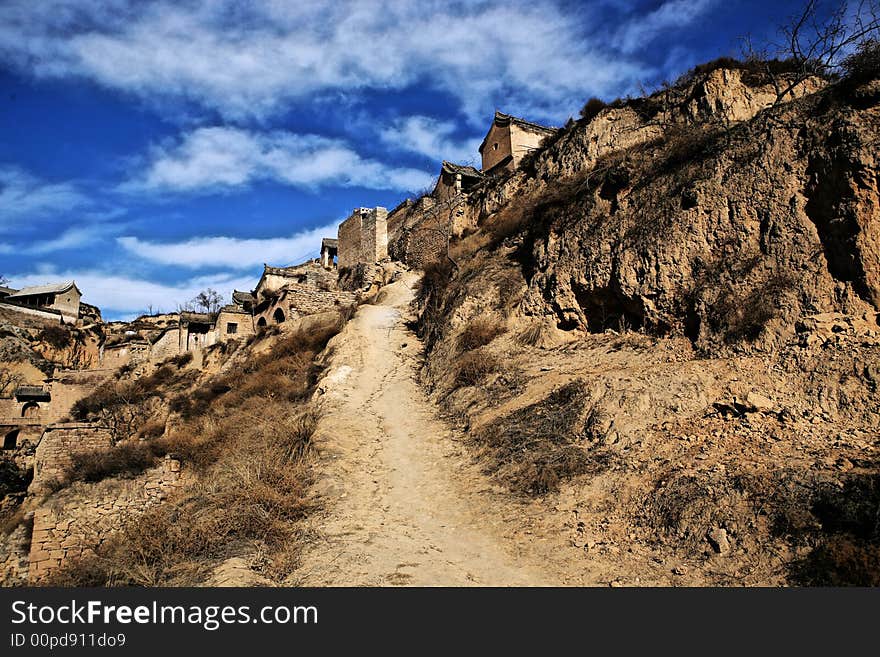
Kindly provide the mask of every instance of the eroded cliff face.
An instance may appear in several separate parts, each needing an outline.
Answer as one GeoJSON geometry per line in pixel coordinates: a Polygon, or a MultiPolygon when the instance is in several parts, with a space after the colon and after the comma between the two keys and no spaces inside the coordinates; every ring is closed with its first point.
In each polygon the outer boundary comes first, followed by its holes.
{"type": "Polygon", "coordinates": [[[880,106],[853,102],[853,96],[832,88],[768,110],[734,125],[726,119],[748,114],[765,101],[721,87],[714,72],[702,92],[679,108],[683,116],[705,115],[702,122],[635,125],[634,110],[619,111],[612,126],[612,111],[585,126],[577,125],[535,163],[535,177],[512,182],[518,189],[482,219],[489,226],[497,213],[521,213],[522,233],[511,238],[529,286],[521,307],[526,315],[554,317],[560,329],[596,332],[633,328],[657,335],[684,334],[702,348],[745,343],[768,347],[793,334],[796,320],[803,315],[836,311],[860,316],[880,308],[880,279],[877,142],[880,131],[880,106]],[[617,143],[609,134],[624,135],[617,143]]]}
{"type": "Polygon", "coordinates": [[[775,92],[743,84],[741,72],[714,71],[674,91],[675,102],[640,99],[571,125],[518,172],[492,184],[470,203],[475,232],[452,245],[454,262],[427,268],[419,296],[420,328],[429,352],[421,377],[436,401],[458,420],[476,457],[503,487],[548,502],[547,516],[560,513],[573,547],[589,558],[636,554],[660,568],[667,584],[880,583],[880,538],[876,524],[880,488],[877,428],[880,417],[880,327],[878,323],[878,138],[880,134],[880,84],[808,83],[794,99],[774,106],[775,92]]]}

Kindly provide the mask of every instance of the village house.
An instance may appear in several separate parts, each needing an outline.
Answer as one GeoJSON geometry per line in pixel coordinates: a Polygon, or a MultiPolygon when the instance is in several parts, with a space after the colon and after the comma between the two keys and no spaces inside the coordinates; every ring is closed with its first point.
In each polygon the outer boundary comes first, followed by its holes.
{"type": "Polygon", "coordinates": [[[517,168],[525,156],[537,149],[544,139],[555,134],[557,129],[541,125],[496,111],[492,124],[479,148],[482,161],[482,172],[487,175],[496,175],[503,172],[512,172],[517,168]]]}
{"type": "Polygon", "coordinates": [[[17,291],[10,288],[3,288],[2,301],[6,303],[53,312],[60,315],[65,322],[76,322],[80,317],[81,301],[82,294],[73,280],[61,283],[27,287],[17,291]]]}
{"type": "MultiPolygon", "coordinates": [[[[321,259],[308,261],[299,265],[286,267],[274,267],[264,264],[264,271],[252,295],[257,329],[273,324],[281,324],[289,319],[315,313],[331,310],[340,305],[353,303],[356,299],[353,294],[339,290],[336,272],[333,268],[326,269],[321,259]]],[[[322,247],[326,244],[327,240],[323,240],[322,247]]]]}

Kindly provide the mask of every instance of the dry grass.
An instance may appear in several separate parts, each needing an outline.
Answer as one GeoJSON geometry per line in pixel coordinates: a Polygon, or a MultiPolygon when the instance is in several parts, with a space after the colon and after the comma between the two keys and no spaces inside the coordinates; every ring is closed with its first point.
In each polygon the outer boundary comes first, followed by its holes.
{"type": "Polygon", "coordinates": [[[318,419],[305,400],[319,373],[315,357],[342,326],[344,318],[281,339],[270,352],[244,361],[229,374],[209,380],[191,394],[199,400],[166,437],[133,444],[126,461],[119,446],[114,451],[124,463],[134,465],[140,454],[169,454],[181,460],[185,470],[195,476],[195,482],[167,503],[153,509],[126,525],[119,534],[102,544],[94,554],[66,564],[52,575],[50,585],[67,586],[144,585],[190,585],[203,582],[219,559],[256,550],[268,556],[268,576],[280,581],[295,564],[298,550],[297,523],[311,510],[309,498],[311,441],[318,419]]]}
{"type": "Polygon", "coordinates": [[[500,363],[494,355],[483,350],[478,350],[464,353],[455,363],[455,374],[453,380],[453,389],[480,384],[489,375],[499,371],[501,367],[500,363]]]}
{"type": "Polygon", "coordinates": [[[96,482],[112,476],[123,477],[135,476],[156,465],[158,457],[164,455],[163,445],[159,442],[131,440],[100,451],[74,452],[71,457],[71,463],[63,478],[66,485],[75,481],[96,482]]]}
{"type": "Polygon", "coordinates": [[[463,352],[470,351],[489,344],[497,337],[507,331],[506,327],[500,319],[491,315],[485,315],[477,318],[469,322],[462,330],[458,336],[457,343],[459,350],[463,352]]]}
{"type": "Polygon", "coordinates": [[[473,440],[484,451],[487,471],[516,491],[531,495],[543,494],[557,489],[562,481],[579,475],[596,473],[608,465],[609,453],[590,448],[586,443],[584,431],[586,399],[582,392],[583,382],[575,381],[555,391],[542,401],[528,406],[499,419],[477,432],[473,440]]]}

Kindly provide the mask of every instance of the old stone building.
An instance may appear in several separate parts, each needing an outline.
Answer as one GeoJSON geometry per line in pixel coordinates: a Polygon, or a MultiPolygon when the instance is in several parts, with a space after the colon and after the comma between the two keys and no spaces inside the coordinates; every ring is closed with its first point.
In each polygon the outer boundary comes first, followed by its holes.
{"type": "Polygon", "coordinates": [[[272,267],[265,264],[263,273],[252,296],[254,300],[254,315],[257,328],[283,323],[289,319],[326,311],[342,305],[354,303],[355,295],[350,292],[339,289],[336,271],[332,268],[326,269],[320,260],[310,260],[302,264],[290,267],[272,267]]]}
{"type": "Polygon", "coordinates": [[[436,201],[441,202],[447,201],[469,191],[484,180],[484,175],[472,166],[460,165],[443,160],[437,182],[431,195],[436,201]]]}
{"type": "Polygon", "coordinates": [[[482,173],[489,175],[514,171],[526,155],[538,148],[542,140],[555,134],[557,129],[541,125],[496,111],[492,124],[479,148],[482,161],[482,173]]]}
{"type": "Polygon", "coordinates": [[[387,209],[383,207],[355,209],[349,217],[338,226],[338,265],[340,269],[349,268],[359,263],[372,263],[383,260],[388,257],[387,209]]]}
{"type": "Polygon", "coordinates": [[[81,293],[73,280],[63,283],[42,285],[24,288],[6,296],[5,301],[31,307],[55,310],[68,320],[75,321],[79,318],[81,293]]]}

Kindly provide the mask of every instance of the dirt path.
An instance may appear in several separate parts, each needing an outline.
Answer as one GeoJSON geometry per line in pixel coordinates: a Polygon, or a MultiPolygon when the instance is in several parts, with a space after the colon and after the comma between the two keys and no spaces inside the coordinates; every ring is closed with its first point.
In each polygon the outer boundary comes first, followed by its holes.
{"type": "Polygon", "coordinates": [[[323,475],[317,486],[326,507],[312,519],[309,529],[315,538],[308,544],[293,583],[300,585],[553,585],[597,581],[584,572],[583,557],[574,569],[568,559],[563,536],[539,536],[528,529],[540,511],[515,502],[481,474],[413,379],[422,346],[405,324],[415,276],[408,274],[400,281],[383,289],[378,305],[363,305],[334,343],[334,350],[325,379],[321,383],[323,417],[315,438],[322,460],[317,469],[323,475]]]}

